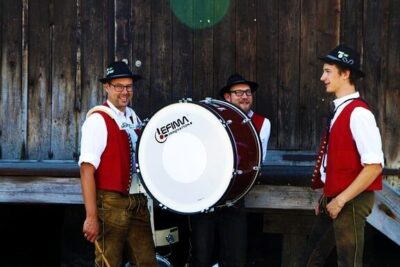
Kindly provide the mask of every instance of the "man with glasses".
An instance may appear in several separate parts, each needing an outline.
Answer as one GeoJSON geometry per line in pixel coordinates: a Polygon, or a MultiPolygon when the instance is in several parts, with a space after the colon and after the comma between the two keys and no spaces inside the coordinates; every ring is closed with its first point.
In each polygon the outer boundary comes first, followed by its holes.
{"type": "Polygon", "coordinates": [[[83,199],[85,204],[86,216],[83,227],[84,237],[89,241],[95,243],[95,266],[121,266],[123,258],[123,252],[126,252],[132,266],[156,266],[156,259],[146,195],[136,173],[135,162],[135,150],[138,132],[141,126],[141,121],[132,109],[128,107],[128,103],[132,100],[134,83],[141,79],[139,75],[133,74],[125,62],[119,61],[109,65],[106,71],[106,77],[99,80],[107,94],[107,100],[102,105],[94,107],[88,112],[87,117],[82,127],[81,152],[79,161],[83,199]]]}
{"type": "MultiPolygon", "coordinates": [[[[246,266],[247,248],[247,221],[243,198],[230,207],[217,207],[212,211],[208,213],[195,214],[190,217],[191,235],[191,267],[210,267],[213,263],[215,244],[219,244],[218,264],[225,267],[246,266]]],[[[219,94],[224,100],[231,103],[239,108],[250,117],[259,135],[261,141],[263,160],[266,154],[271,125],[269,120],[251,110],[254,94],[258,87],[256,82],[246,80],[245,78],[238,74],[233,74],[228,78],[227,83],[220,91],[219,94]]]]}

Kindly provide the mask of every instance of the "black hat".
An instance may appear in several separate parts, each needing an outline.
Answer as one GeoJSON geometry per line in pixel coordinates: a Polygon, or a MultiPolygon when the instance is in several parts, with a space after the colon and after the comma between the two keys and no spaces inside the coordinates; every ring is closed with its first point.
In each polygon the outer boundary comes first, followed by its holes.
{"type": "Polygon", "coordinates": [[[363,77],[366,75],[360,69],[360,60],[359,56],[357,52],[351,48],[343,44],[341,44],[334,49],[325,56],[323,57],[317,57],[321,60],[327,63],[332,64],[337,64],[343,67],[350,69],[350,70],[355,72],[359,77],[363,77]]]}
{"type": "Polygon", "coordinates": [[[232,74],[228,79],[226,85],[222,88],[220,90],[219,94],[222,98],[225,92],[226,93],[230,91],[231,86],[238,84],[248,84],[253,92],[257,90],[258,86],[259,85],[255,82],[247,80],[242,76],[239,74],[232,74]]]}
{"type": "Polygon", "coordinates": [[[125,62],[121,61],[111,63],[107,68],[106,71],[106,77],[98,80],[103,84],[108,82],[113,79],[120,78],[132,78],[135,82],[143,78],[139,75],[132,73],[128,66],[125,62]]]}

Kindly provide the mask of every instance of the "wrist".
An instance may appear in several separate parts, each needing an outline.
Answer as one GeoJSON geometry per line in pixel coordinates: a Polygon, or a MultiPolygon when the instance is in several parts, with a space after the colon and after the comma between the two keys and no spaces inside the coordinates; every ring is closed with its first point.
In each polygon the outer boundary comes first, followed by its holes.
{"type": "Polygon", "coordinates": [[[340,208],[344,208],[343,207],[346,203],[345,199],[341,196],[339,194],[336,198],[335,196],[335,199],[337,203],[340,208]]]}

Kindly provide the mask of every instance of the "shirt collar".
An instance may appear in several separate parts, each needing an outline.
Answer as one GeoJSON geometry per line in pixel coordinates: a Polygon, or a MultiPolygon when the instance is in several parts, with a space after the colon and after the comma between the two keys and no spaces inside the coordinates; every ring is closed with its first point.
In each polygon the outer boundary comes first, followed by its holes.
{"type": "Polygon", "coordinates": [[[108,99],[107,102],[107,103],[109,106],[117,116],[121,116],[128,117],[131,115],[131,111],[130,108],[127,107],[125,113],[116,108],[108,99]]]}
{"type": "Polygon", "coordinates": [[[335,106],[335,108],[336,108],[343,103],[349,99],[354,98],[359,98],[360,96],[359,92],[357,92],[350,94],[336,99],[333,101],[335,106]]]}
{"type": "Polygon", "coordinates": [[[250,119],[253,115],[255,113],[251,110],[250,109],[248,113],[247,114],[249,118],[250,116],[250,119]]]}

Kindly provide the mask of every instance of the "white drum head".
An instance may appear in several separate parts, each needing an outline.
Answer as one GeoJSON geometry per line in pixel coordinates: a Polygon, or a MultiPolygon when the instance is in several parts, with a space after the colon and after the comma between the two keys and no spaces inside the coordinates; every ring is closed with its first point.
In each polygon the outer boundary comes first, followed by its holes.
{"type": "Polygon", "coordinates": [[[233,174],[235,158],[230,135],[218,117],[202,106],[192,103],[177,103],[164,107],[153,116],[145,127],[139,141],[138,158],[139,171],[146,188],[153,197],[165,207],[178,212],[187,213],[201,212],[213,206],[222,197],[230,183],[233,174]]]}

